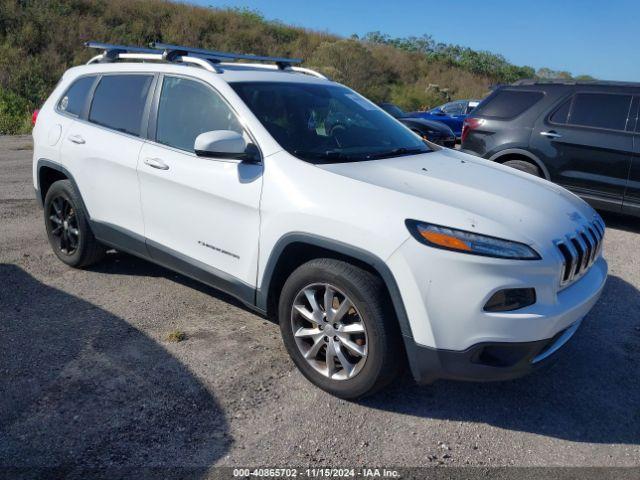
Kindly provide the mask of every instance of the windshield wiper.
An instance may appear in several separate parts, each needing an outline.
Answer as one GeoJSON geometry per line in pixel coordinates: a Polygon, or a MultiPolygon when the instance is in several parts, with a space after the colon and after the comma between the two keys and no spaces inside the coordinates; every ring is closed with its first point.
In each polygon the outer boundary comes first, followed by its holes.
{"type": "Polygon", "coordinates": [[[354,157],[345,154],[338,150],[315,151],[293,150],[294,155],[310,159],[319,160],[329,160],[344,161],[353,160],[354,157]]]}
{"type": "Polygon", "coordinates": [[[411,155],[430,152],[433,150],[426,150],[422,148],[412,148],[400,147],[392,150],[383,152],[375,153],[367,155],[367,159],[378,159],[394,157],[399,156],[411,155]]]}

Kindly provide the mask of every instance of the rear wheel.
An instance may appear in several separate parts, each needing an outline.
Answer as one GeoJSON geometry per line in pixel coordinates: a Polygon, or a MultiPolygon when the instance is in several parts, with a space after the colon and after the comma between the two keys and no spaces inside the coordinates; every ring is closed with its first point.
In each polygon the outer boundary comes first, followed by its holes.
{"type": "Polygon", "coordinates": [[[531,162],[524,160],[507,160],[502,164],[529,174],[539,177],[543,177],[541,169],[536,165],[531,162]]]}
{"type": "Polygon", "coordinates": [[[105,251],[105,247],[99,243],[92,233],[88,221],[88,217],[82,206],[79,195],[69,180],[60,180],[53,183],[47,192],[44,203],[44,217],[47,234],[51,247],[58,258],[68,265],[75,267],[89,266],[103,258],[105,251]]]}
{"type": "Polygon", "coordinates": [[[286,281],[280,297],[279,312],[280,327],[285,345],[292,359],[307,379],[324,390],[342,398],[353,399],[370,394],[386,385],[397,376],[402,365],[402,347],[396,321],[391,311],[384,286],[379,278],[366,271],[345,262],[331,259],[317,259],[309,262],[296,269],[286,281]]]}

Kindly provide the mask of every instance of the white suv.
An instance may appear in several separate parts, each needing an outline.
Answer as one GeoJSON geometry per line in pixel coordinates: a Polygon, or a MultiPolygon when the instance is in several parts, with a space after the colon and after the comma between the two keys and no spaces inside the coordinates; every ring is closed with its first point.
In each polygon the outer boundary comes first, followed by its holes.
{"type": "Polygon", "coordinates": [[[255,57],[277,65],[222,61],[248,57],[163,45],[147,49],[100,45],[105,51],[88,64],[68,70],[39,113],[34,131],[33,177],[37,195],[43,205],[47,234],[56,255],[69,266],[82,267],[98,261],[108,247],[126,251],[226,291],[256,311],[279,320],[285,346],[303,375],[321,388],[343,398],[355,398],[372,392],[391,381],[407,361],[416,380],[423,383],[437,379],[492,380],[514,378],[548,362],[579,326],[600,295],[607,276],[607,265],[601,254],[605,224],[589,205],[559,186],[504,166],[425,142],[366,98],[314,72],[292,66],[294,60],[255,57]]]}

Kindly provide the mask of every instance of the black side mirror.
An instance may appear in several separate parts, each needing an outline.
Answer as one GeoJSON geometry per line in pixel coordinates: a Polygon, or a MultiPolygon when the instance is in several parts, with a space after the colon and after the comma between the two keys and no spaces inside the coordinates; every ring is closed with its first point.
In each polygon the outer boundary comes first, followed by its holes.
{"type": "Polygon", "coordinates": [[[248,143],[246,147],[244,152],[238,157],[242,162],[249,163],[253,164],[260,163],[261,159],[260,152],[257,146],[253,143],[248,143]]]}

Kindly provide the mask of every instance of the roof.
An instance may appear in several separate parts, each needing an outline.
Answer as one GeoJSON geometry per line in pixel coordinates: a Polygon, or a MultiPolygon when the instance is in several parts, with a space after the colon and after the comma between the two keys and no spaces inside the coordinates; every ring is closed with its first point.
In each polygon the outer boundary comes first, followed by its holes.
{"type": "Polygon", "coordinates": [[[537,79],[524,79],[512,83],[511,86],[522,86],[545,85],[551,85],[572,86],[576,85],[591,86],[601,86],[624,87],[633,87],[640,88],[640,82],[609,81],[603,80],[586,80],[582,81],[574,80],[552,79],[547,80],[537,79]]]}

